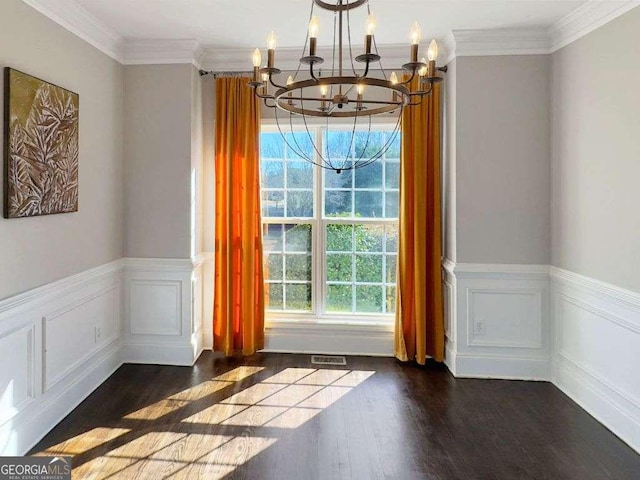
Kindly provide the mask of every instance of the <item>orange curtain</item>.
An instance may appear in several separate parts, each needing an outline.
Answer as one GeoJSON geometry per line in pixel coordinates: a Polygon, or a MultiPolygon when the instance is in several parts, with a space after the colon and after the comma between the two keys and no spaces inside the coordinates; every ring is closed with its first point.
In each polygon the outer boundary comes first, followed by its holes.
{"type": "MultiPolygon", "coordinates": [[[[398,284],[395,337],[395,356],[403,361],[414,360],[423,365],[428,355],[440,362],[444,360],[444,323],[441,272],[442,239],[441,234],[440,143],[440,91],[437,83],[431,94],[423,99],[421,104],[404,109],[402,119],[401,168],[400,181],[400,230],[398,260],[398,284]]],[[[414,79],[412,91],[418,90],[418,79],[414,79]]]]}
{"type": "Polygon", "coordinates": [[[249,78],[217,78],[215,84],[216,109],[215,134],[215,268],[213,338],[214,350],[229,355],[240,352],[247,356],[264,347],[264,296],[260,207],[259,158],[260,107],[252,91],[247,85],[249,78]]]}

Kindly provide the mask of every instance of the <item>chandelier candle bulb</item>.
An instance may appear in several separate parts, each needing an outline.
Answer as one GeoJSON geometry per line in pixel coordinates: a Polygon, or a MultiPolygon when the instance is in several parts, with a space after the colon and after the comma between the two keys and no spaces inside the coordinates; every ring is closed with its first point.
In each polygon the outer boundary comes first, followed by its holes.
{"type": "Polygon", "coordinates": [[[420,77],[425,77],[423,76],[427,75],[427,70],[428,68],[426,64],[428,63],[424,57],[421,58],[421,63],[425,64],[425,66],[423,66],[419,69],[418,73],[420,77]]]}
{"type": "Polygon", "coordinates": [[[357,108],[361,110],[363,107],[362,108],[363,95],[365,87],[364,84],[358,84],[357,87],[357,108]]]}
{"type": "Polygon", "coordinates": [[[436,40],[432,39],[428,49],[427,56],[429,61],[428,64],[428,69],[427,76],[431,78],[436,76],[436,61],[438,54],[438,46],[436,40]]]}
{"type": "MultiPolygon", "coordinates": [[[[288,76],[286,84],[288,86],[292,84],[293,82],[293,78],[290,74],[290,76],[288,76]]],[[[293,100],[292,102],[291,98],[293,94],[290,90],[290,92],[288,92],[288,98],[289,96],[288,103],[289,105],[293,105],[293,100]]]]}
{"type": "Polygon", "coordinates": [[[264,95],[268,95],[269,79],[269,75],[266,73],[262,73],[261,77],[262,79],[263,84],[262,89],[262,94],[264,95]]]}
{"type": "Polygon", "coordinates": [[[309,55],[315,57],[317,48],[317,38],[319,31],[319,22],[318,17],[314,15],[311,20],[309,24],[309,44],[310,42],[309,55]]]}
{"type": "MultiPolygon", "coordinates": [[[[397,85],[398,83],[398,78],[396,73],[395,71],[391,73],[390,77],[390,81],[393,86],[397,85]]],[[[393,103],[398,101],[398,96],[397,92],[393,89],[392,95],[392,99],[393,103]]]]}
{"type": "Polygon", "coordinates": [[[410,34],[411,44],[411,62],[417,62],[418,54],[418,50],[422,35],[421,30],[417,22],[414,22],[412,25],[410,34]]]}
{"type": "Polygon", "coordinates": [[[328,87],[325,85],[321,85],[320,87],[321,99],[322,97],[321,104],[321,110],[324,111],[326,110],[326,98],[328,91],[328,87]]]}
{"type": "Polygon", "coordinates": [[[275,32],[271,31],[267,38],[267,44],[268,52],[267,67],[269,68],[274,68],[275,52],[277,38],[275,32]]]}
{"type": "Polygon", "coordinates": [[[261,52],[257,47],[254,51],[252,58],[254,70],[253,71],[253,78],[256,82],[260,81],[260,76],[259,71],[262,60],[261,52]]]}
{"type": "Polygon", "coordinates": [[[374,14],[370,13],[367,18],[366,23],[365,47],[365,54],[371,54],[373,34],[374,35],[377,22],[374,14]]]}

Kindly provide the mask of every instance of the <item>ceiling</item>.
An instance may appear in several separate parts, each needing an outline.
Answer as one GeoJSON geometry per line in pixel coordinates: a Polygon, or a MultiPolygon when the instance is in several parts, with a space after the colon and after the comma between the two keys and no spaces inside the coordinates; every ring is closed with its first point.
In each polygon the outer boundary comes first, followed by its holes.
{"type": "MultiPolygon", "coordinates": [[[[113,32],[126,39],[196,39],[204,46],[220,48],[251,48],[264,45],[266,36],[272,28],[278,35],[278,45],[284,47],[300,47],[304,41],[312,0],[75,0],[113,32]]],[[[441,39],[447,36],[451,30],[538,27],[548,27],[586,2],[569,0],[370,0],[370,7],[378,19],[376,39],[379,44],[400,44],[408,42],[410,25],[414,20],[419,22],[425,39],[433,37],[441,39]]],[[[323,11],[318,14],[321,22],[320,45],[330,44],[332,40],[332,13],[323,11]]],[[[364,34],[365,6],[352,12],[352,36],[359,40],[364,34]]]]}

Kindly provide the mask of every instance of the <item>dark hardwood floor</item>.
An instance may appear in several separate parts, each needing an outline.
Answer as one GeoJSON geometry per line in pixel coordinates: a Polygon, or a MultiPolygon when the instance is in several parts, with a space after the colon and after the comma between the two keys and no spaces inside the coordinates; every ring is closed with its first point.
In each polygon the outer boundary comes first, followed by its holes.
{"type": "Polygon", "coordinates": [[[390,358],[348,357],[347,367],[312,367],[309,355],[259,354],[248,358],[217,359],[205,352],[193,368],[138,365],[125,365],[45,437],[30,453],[75,455],[73,478],[151,479],[174,478],[197,479],[396,479],[640,479],[640,456],[549,383],[511,381],[455,379],[442,367],[434,364],[424,367],[404,365],[390,358]]]}

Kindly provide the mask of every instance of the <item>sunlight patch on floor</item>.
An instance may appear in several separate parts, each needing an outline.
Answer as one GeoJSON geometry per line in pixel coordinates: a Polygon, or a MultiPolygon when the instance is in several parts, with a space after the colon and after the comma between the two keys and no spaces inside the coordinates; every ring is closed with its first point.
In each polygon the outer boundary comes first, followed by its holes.
{"type": "Polygon", "coordinates": [[[73,470],[74,477],[108,479],[201,478],[219,479],[233,471],[235,467],[244,463],[274,443],[278,439],[272,438],[245,436],[234,437],[221,435],[189,434],[158,434],[152,432],[129,444],[120,447],[73,470]]]}
{"type": "Polygon", "coordinates": [[[221,479],[275,443],[274,432],[296,429],[305,424],[373,375],[375,371],[301,368],[288,368],[202,409],[179,421],[178,425],[191,429],[219,428],[221,433],[228,433],[230,428],[241,428],[242,434],[223,435],[174,431],[176,424],[162,423],[162,418],[210,395],[262,371],[264,367],[243,366],[169,396],[127,415],[122,419],[149,422],[148,426],[141,424],[139,429],[113,428],[102,427],[93,429],[47,449],[44,453],[68,454],[75,455],[84,453],[130,433],[135,434],[146,429],[145,433],[73,469],[74,478],[93,479],[135,479],[194,478],[221,479]],[[262,432],[268,435],[256,435],[259,428],[270,428],[262,432]]]}
{"type": "Polygon", "coordinates": [[[156,420],[185,406],[191,402],[205,397],[230,386],[237,382],[245,379],[254,374],[264,370],[264,367],[250,367],[242,366],[215,377],[212,381],[207,381],[174,394],[151,405],[149,405],[127,415],[122,418],[134,420],[156,420]]]}
{"type": "Polygon", "coordinates": [[[222,404],[215,404],[182,420],[182,422],[189,423],[218,424],[238,413],[250,407],[244,405],[222,404]]]}
{"type": "Polygon", "coordinates": [[[71,455],[76,455],[81,454],[87,451],[109,442],[131,431],[131,429],[119,428],[98,427],[75,436],[65,441],[47,448],[42,454],[71,455]]]}
{"type": "Polygon", "coordinates": [[[236,382],[243,380],[251,376],[264,370],[265,367],[241,366],[215,377],[213,380],[236,382]]]}

